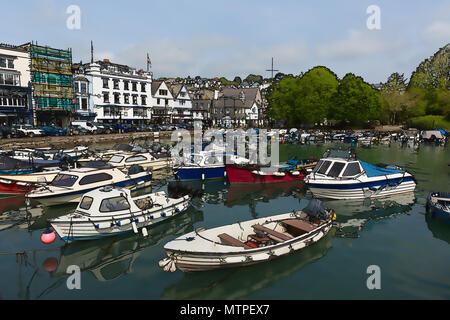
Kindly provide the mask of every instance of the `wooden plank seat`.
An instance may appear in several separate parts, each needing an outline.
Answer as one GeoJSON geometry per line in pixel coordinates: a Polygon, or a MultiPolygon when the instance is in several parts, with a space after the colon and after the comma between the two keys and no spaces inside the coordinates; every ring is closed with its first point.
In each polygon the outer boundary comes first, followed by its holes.
{"type": "Polygon", "coordinates": [[[308,233],[315,229],[316,227],[307,222],[296,219],[289,219],[281,221],[287,226],[288,230],[292,230],[299,234],[308,233]]]}
{"type": "Polygon", "coordinates": [[[225,233],[218,235],[218,237],[226,244],[238,247],[242,247],[246,249],[251,249],[253,248],[249,246],[237,239],[225,233]]]}
{"type": "Polygon", "coordinates": [[[271,235],[271,238],[279,242],[287,241],[293,238],[293,237],[290,236],[276,231],[268,228],[261,225],[254,225],[252,226],[255,230],[260,231],[267,233],[270,238],[271,235]]]}

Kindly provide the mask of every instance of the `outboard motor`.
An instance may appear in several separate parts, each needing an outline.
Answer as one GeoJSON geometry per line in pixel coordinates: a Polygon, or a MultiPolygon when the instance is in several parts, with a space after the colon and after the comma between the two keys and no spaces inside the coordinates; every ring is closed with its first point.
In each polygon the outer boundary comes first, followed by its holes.
{"type": "Polygon", "coordinates": [[[65,169],[69,167],[69,166],[73,167],[75,163],[71,156],[70,156],[67,154],[61,152],[54,155],[53,160],[59,160],[60,162],[60,167],[65,169]]]}
{"type": "Polygon", "coordinates": [[[311,199],[307,207],[303,210],[310,218],[315,219],[325,220],[330,218],[331,213],[332,215],[332,210],[324,206],[323,207],[322,201],[321,201],[317,199],[311,199]]]}

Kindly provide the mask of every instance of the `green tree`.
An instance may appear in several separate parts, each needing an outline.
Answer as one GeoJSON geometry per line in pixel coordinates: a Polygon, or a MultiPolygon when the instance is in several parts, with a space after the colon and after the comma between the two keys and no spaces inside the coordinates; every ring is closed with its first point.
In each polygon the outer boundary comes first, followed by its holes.
{"type": "Polygon", "coordinates": [[[417,68],[412,74],[408,88],[415,87],[430,89],[435,89],[450,90],[450,44],[448,44],[439,50],[431,57],[421,62],[417,68]]]}
{"type": "Polygon", "coordinates": [[[360,77],[358,77],[351,73],[348,73],[341,81],[334,96],[329,113],[330,119],[341,120],[347,120],[354,124],[359,124],[368,120],[380,119],[382,110],[382,100],[379,92],[373,88],[360,77]]]}
{"type": "Polygon", "coordinates": [[[318,66],[305,73],[302,78],[289,77],[285,77],[277,83],[275,83],[269,88],[267,98],[269,105],[268,115],[277,120],[285,120],[291,125],[297,125],[303,123],[312,123],[322,121],[327,115],[331,100],[339,84],[337,77],[334,73],[327,68],[322,66],[318,66]]]}
{"type": "Polygon", "coordinates": [[[406,80],[404,74],[392,73],[385,84],[383,84],[381,91],[381,96],[383,101],[385,114],[391,124],[396,124],[398,120],[398,114],[405,114],[407,110],[411,105],[409,102],[409,96],[406,92],[406,86],[407,88],[406,80]]]}
{"type": "Polygon", "coordinates": [[[234,82],[238,84],[239,86],[242,82],[242,79],[238,76],[236,76],[233,81],[234,82]]]}
{"type": "Polygon", "coordinates": [[[244,80],[245,81],[249,83],[249,84],[253,84],[253,83],[257,82],[261,84],[263,83],[263,77],[260,75],[249,74],[244,80]]]}

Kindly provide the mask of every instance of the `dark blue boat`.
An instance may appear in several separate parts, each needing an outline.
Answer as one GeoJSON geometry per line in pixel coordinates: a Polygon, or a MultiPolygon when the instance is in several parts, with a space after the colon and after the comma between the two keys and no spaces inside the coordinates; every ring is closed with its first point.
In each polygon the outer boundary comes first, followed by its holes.
{"type": "Polygon", "coordinates": [[[431,192],[427,198],[427,202],[426,206],[427,210],[431,212],[433,218],[437,217],[439,219],[447,223],[450,223],[450,193],[446,192],[431,192]]]}

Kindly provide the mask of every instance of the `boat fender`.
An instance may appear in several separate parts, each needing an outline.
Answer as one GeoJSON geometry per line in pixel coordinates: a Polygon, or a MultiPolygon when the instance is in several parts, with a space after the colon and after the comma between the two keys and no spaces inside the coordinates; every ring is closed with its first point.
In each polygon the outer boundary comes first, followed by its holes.
{"type": "Polygon", "coordinates": [[[175,211],[177,213],[179,213],[181,210],[178,208],[176,208],[175,211]]]}
{"type": "Polygon", "coordinates": [[[115,224],[120,227],[121,226],[121,222],[119,221],[115,224]]]}
{"type": "Polygon", "coordinates": [[[205,180],[205,175],[206,174],[202,173],[202,180],[205,180]]]}
{"type": "Polygon", "coordinates": [[[152,216],[151,214],[150,219],[153,220],[154,218],[153,214],[152,216]]]}
{"type": "Polygon", "coordinates": [[[142,234],[144,238],[147,238],[148,236],[148,232],[146,228],[144,228],[146,227],[142,228],[142,234]]]}
{"type": "Polygon", "coordinates": [[[94,228],[98,230],[99,228],[99,224],[95,224],[94,226],[96,227],[94,228]]]}
{"type": "Polygon", "coordinates": [[[159,267],[163,268],[166,265],[172,260],[168,258],[166,258],[161,260],[158,263],[159,267]]]}
{"type": "Polygon", "coordinates": [[[166,264],[163,268],[164,271],[167,272],[170,270],[171,264],[171,260],[170,262],[166,264]]]}
{"type": "Polygon", "coordinates": [[[172,273],[176,271],[176,265],[174,261],[172,261],[170,265],[170,269],[169,267],[170,272],[172,272],[172,273]]]}
{"type": "Polygon", "coordinates": [[[164,217],[166,217],[166,213],[164,211],[161,216],[164,217]]]}
{"type": "Polygon", "coordinates": [[[133,231],[136,235],[138,232],[137,227],[135,222],[133,220],[132,225],[133,231]]]}

